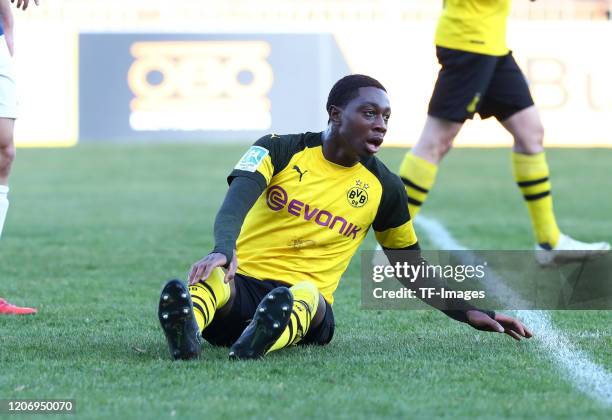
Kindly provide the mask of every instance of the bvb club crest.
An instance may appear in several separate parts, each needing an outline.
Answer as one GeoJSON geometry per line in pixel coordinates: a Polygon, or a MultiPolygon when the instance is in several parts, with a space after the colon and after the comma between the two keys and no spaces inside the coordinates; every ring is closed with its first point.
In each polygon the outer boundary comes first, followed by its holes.
{"type": "Polygon", "coordinates": [[[368,195],[366,190],[370,187],[367,183],[363,183],[359,180],[357,180],[356,185],[348,190],[347,195],[347,200],[351,206],[356,208],[363,207],[367,203],[368,199],[368,195]]]}

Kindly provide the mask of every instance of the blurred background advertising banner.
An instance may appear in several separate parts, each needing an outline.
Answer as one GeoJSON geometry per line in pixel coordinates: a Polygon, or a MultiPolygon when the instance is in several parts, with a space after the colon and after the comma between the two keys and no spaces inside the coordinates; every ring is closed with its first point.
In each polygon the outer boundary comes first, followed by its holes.
{"type": "MultiPolygon", "coordinates": [[[[388,88],[393,112],[385,145],[409,146],[418,141],[439,67],[435,56],[434,33],[442,2],[419,0],[407,2],[353,0],[349,9],[346,1],[262,0],[256,2],[242,1],[185,0],[180,2],[99,0],[91,1],[58,0],[16,15],[16,64],[20,107],[15,137],[18,146],[68,146],[80,141],[180,141],[253,142],[262,134],[322,130],[327,122],[325,103],[330,88],[337,79],[349,73],[365,73],[378,79],[388,88]]],[[[605,49],[612,37],[612,25],[604,10],[584,2],[546,2],[515,2],[508,29],[508,44],[527,78],[544,123],[546,146],[589,147],[612,147],[612,55],[605,49]]],[[[494,119],[467,122],[454,143],[458,146],[493,147],[511,145],[512,139],[494,119]]]]}
{"type": "MultiPolygon", "coordinates": [[[[612,40],[612,21],[585,22],[543,21],[509,23],[508,45],[528,80],[533,97],[542,117],[545,130],[545,144],[549,146],[594,147],[612,147],[612,54],[603,53],[601,43],[605,40],[612,40]]],[[[413,145],[420,134],[426,116],[428,103],[439,70],[433,43],[435,23],[417,22],[387,29],[386,43],[369,31],[335,32],[335,37],[352,72],[371,74],[387,87],[391,100],[392,116],[385,144],[403,146],[413,145]]],[[[468,121],[455,141],[455,145],[484,147],[512,145],[512,138],[493,118],[482,121],[468,121]]]]}
{"type": "Polygon", "coordinates": [[[182,141],[254,140],[272,131],[281,133],[317,129],[326,120],[324,104],[329,90],[336,80],[350,72],[331,34],[111,34],[85,33],[80,35],[79,96],[80,117],[79,132],[80,141],[182,141]]]}

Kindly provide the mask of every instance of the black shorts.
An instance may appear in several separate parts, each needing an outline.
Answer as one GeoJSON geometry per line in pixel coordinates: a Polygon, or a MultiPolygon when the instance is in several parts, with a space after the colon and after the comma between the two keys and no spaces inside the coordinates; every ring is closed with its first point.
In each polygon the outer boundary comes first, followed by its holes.
{"type": "Polygon", "coordinates": [[[429,105],[428,115],[460,123],[472,118],[477,111],[483,120],[493,115],[498,121],[503,121],[518,112],[534,104],[529,89],[527,81],[510,52],[504,56],[491,56],[440,47],[436,47],[437,56],[441,67],[429,105]]]}
{"type": "MultiPolygon", "coordinates": [[[[213,345],[225,346],[229,347],[238,339],[251,320],[260,302],[270,291],[280,286],[291,287],[283,282],[267,280],[263,281],[242,275],[236,274],[234,279],[236,292],[234,303],[230,311],[222,319],[216,316],[211,323],[202,333],[202,337],[213,345]]],[[[298,344],[309,344],[326,345],[332,340],[335,328],[335,321],[331,305],[325,301],[326,307],[325,317],[319,326],[309,329],[305,336],[298,344]]]]}

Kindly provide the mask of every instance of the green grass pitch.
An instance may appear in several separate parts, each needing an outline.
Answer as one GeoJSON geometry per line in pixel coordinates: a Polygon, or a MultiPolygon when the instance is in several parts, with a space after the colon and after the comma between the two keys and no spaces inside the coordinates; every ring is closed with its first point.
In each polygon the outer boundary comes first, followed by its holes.
{"type": "MultiPolygon", "coordinates": [[[[265,418],[320,417],[347,418],[514,417],[610,418],[612,410],[577,390],[534,341],[517,343],[502,335],[480,333],[432,311],[361,311],[359,258],[355,258],[340,284],[334,308],[337,322],[335,338],[327,348],[291,348],[257,362],[228,362],[226,349],[206,346],[199,361],[172,363],[156,315],[157,298],[164,280],[175,277],[184,278],[190,265],[212,249],[212,222],[226,190],[225,176],[244,151],[245,146],[167,145],[148,146],[86,145],[64,150],[20,150],[11,180],[11,207],[0,247],[0,295],[16,303],[37,305],[40,313],[32,317],[0,317],[0,398],[75,398],[78,417],[89,418],[265,418]]],[[[531,249],[532,241],[526,210],[511,176],[508,149],[457,149],[447,158],[423,214],[438,218],[464,245],[477,249],[531,249]]],[[[564,231],[581,239],[612,240],[612,205],[610,175],[611,150],[565,150],[548,151],[559,223],[564,231]]],[[[554,312],[554,325],[599,364],[612,372],[612,312],[554,312]]],[[[399,149],[384,149],[379,156],[395,171],[404,152],[399,149]]],[[[361,249],[374,249],[375,244],[371,234],[361,249]]],[[[425,247],[431,246],[426,237],[420,238],[425,247]]]]}

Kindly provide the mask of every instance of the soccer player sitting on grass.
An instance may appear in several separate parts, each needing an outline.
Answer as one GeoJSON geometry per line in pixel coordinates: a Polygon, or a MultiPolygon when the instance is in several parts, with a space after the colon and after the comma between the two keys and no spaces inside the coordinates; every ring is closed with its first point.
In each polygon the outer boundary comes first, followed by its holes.
{"type": "MultiPolygon", "coordinates": [[[[178,280],[170,280],[162,290],[159,305],[159,318],[174,359],[196,358],[201,352],[201,336],[213,345],[231,346],[228,356],[239,359],[260,358],[269,352],[300,343],[326,345],[334,335],[333,296],[342,275],[371,226],[384,250],[419,250],[408,209],[407,196],[400,178],[389,171],[374,155],[382,144],[391,112],[386,89],[376,80],[364,75],[351,75],[339,80],[330,91],[327,106],[330,121],[325,132],[290,135],[268,135],[257,141],[245,154],[228,177],[230,187],[216,218],[214,229],[215,249],[193,265],[188,278],[189,288],[178,280]]],[[[440,301],[424,300],[453,318],[481,330],[505,333],[518,340],[532,335],[521,322],[502,314],[478,310],[462,300],[440,301]]],[[[389,258],[394,260],[396,253],[389,252],[389,258]]]]}

